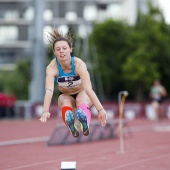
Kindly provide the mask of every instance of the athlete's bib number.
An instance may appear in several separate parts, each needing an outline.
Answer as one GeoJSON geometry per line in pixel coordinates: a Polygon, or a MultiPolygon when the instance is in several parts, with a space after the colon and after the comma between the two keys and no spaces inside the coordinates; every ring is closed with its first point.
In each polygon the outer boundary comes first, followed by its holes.
{"type": "Polygon", "coordinates": [[[70,80],[68,83],[68,88],[72,86],[73,84],[72,80],[71,82],[70,80]]]}

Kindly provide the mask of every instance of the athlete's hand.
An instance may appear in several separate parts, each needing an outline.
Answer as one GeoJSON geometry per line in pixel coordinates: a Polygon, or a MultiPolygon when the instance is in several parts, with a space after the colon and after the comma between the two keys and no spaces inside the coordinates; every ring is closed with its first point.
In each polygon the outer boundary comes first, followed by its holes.
{"type": "Polygon", "coordinates": [[[106,111],[103,109],[99,111],[98,114],[98,121],[102,124],[100,125],[105,126],[106,125],[107,115],[106,111]]]}
{"type": "Polygon", "coordinates": [[[51,112],[43,112],[40,119],[39,119],[42,123],[46,123],[47,119],[48,118],[49,118],[51,114],[49,113],[51,112]]]}

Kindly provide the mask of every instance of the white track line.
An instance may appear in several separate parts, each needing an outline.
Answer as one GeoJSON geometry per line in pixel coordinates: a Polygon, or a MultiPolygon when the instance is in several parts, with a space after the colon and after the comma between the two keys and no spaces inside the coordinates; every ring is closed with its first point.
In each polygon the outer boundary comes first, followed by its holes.
{"type": "MultiPolygon", "coordinates": [[[[62,158],[58,159],[52,160],[40,162],[32,164],[25,165],[12,168],[3,169],[6,170],[16,170],[26,168],[32,167],[44,164],[49,164],[55,162],[62,161],[64,159],[62,158]]],[[[74,157],[65,157],[67,158],[63,158],[66,160],[71,160],[72,158],[72,160],[76,158],[74,157]]]]}
{"type": "Polygon", "coordinates": [[[165,129],[165,128],[169,130],[168,126],[169,127],[170,127],[169,124],[170,123],[165,123],[163,124],[159,124],[145,125],[140,125],[142,126],[138,125],[140,126],[125,127],[124,130],[125,133],[130,132],[136,132],[145,131],[154,130],[155,132],[155,129],[158,129],[156,128],[161,127],[165,129]]]}
{"type": "MultiPolygon", "coordinates": [[[[55,162],[63,161],[63,158],[59,158],[59,159],[52,160],[42,161],[44,162],[39,162],[31,164],[24,165],[12,168],[3,169],[6,170],[17,170],[25,168],[33,167],[45,164],[49,164],[55,162]]],[[[106,169],[104,170],[114,170],[130,166],[131,165],[138,164],[144,162],[146,162],[152,160],[161,158],[161,157],[169,155],[170,153],[166,154],[164,154],[150,158],[139,161],[137,161],[135,162],[122,165],[112,168],[106,169]]],[[[82,154],[83,157],[88,157],[88,155],[92,156],[92,155],[96,156],[97,155],[106,155],[104,154],[108,153],[108,149],[107,151],[102,151],[101,153],[101,151],[93,153],[90,153],[82,154]]],[[[64,157],[64,160],[76,160],[76,159],[75,155],[74,157],[64,157]]],[[[81,153],[79,156],[81,157],[81,153]]],[[[86,166],[86,164],[83,165],[86,166]]]]}
{"type": "Polygon", "coordinates": [[[161,155],[146,159],[139,161],[134,162],[122,165],[112,168],[106,169],[104,170],[114,170],[123,168],[127,168],[129,166],[142,163],[145,162],[147,162],[153,160],[158,159],[165,156],[169,155],[170,153],[166,154],[161,155]]]}
{"type": "MultiPolygon", "coordinates": [[[[59,159],[52,160],[42,161],[44,162],[39,162],[31,164],[24,165],[12,168],[3,169],[6,170],[19,170],[20,169],[33,167],[46,164],[50,164],[50,163],[63,161],[63,158],[59,158],[59,159]]],[[[89,153],[83,154],[85,153],[81,154],[86,157],[88,157],[88,155],[92,156],[91,155],[97,156],[95,155],[98,154],[103,155],[109,152],[107,151],[109,150],[95,153],[89,153]]],[[[66,161],[72,160],[70,161],[75,160],[76,160],[76,156],[72,157],[64,157],[64,160],[68,160],[66,161]]],[[[79,156],[81,156],[80,154],[79,156]]]]}
{"type": "MultiPolygon", "coordinates": [[[[6,170],[17,170],[30,167],[34,167],[39,165],[48,164],[55,162],[63,161],[63,158],[60,158],[58,159],[45,161],[32,164],[30,164],[19,166],[18,167],[3,169],[6,170]]],[[[68,160],[66,161],[70,160],[73,161],[71,160],[76,160],[76,156],[72,157],[64,157],[64,160],[68,160]]],[[[88,153],[86,154],[82,154],[83,156],[94,155],[95,157],[96,153],[91,154],[93,153],[88,153]]],[[[108,153],[108,151],[103,151],[105,152],[98,152],[98,154],[102,155],[106,153],[108,153]]]]}
{"type": "Polygon", "coordinates": [[[158,127],[154,127],[154,130],[157,132],[170,132],[170,126],[156,126],[158,127]]]}
{"type": "Polygon", "coordinates": [[[25,144],[29,143],[42,142],[47,142],[49,138],[50,137],[44,136],[46,137],[42,137],[30,138],[20,139],[16,140],[12,140],[4,141],[0,142],[0,146],[5,146],[14,145],[25,144]]]}
{"type": "MultiPolygon", "coordinates": [[[[0,142],[0,147],[3,146],[17,145],[18,143],[18,145],[21,144],[33,143],[38,142],[47,142],[49,139],[50,138],[46,136],[44,137],[28,138],[23,139],[13,140],[4,141],[0,142]]],[[[124,128],[124,132],[126,133],[130,132],[134,132],[147,131],[151,130],[160,131],[155,127],[159,126],[161,125],[152,124],[153,125],[144,125],[138,126],[128,127],[124,128]]],[[[168,124],[164,123],[166,124],[160,124],[162,125],[160,126],[170,125],[168,124]]]]}

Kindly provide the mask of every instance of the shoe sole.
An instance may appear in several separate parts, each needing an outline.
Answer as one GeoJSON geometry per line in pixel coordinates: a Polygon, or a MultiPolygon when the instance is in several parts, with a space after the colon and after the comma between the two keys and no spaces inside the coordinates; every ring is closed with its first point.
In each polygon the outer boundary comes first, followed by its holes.
{"type": "Polygon", "coordinates": [[[84,110],[78,109],[76,111],[76,115],[75,113],[77,120],[78,120],[82,131],[83,131],[83,135],[88,136],[89,134],[89,129],[87,119],[87,117],[83,111],[84,110]]]}
{"type": "Polygon", "coordinates": [[[68,111],[66,113],[66,124],[69,130],[74,137],[78,137],[79,136],[79,132],[78,132],[74,122],[75,122],[75,119],[72,112],[68,111]]]}

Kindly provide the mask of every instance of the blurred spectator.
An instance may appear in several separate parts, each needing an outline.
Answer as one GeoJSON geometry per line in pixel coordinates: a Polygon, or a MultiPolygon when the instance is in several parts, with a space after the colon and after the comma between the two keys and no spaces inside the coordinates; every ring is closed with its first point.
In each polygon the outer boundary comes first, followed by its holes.
{"type": "Polygon", "coordinates": [[[6,105],[6,111],[7,117],[14,118],[15,116],[15,112],[14,108],[16,100],[16,96],[13,94],[7,96],[6,105]]]}
{"type": "Polygon", "coordinates": [[[162,103],[163,99],[167,94],[165,87],[162,85],[161,85],[159,80],[155,80],[153,86],[151,87],[149,95],[150,95],[152,102],[152,106],[155,112],[157,119],[157,120],[161,119],[163,115],[162,116],[160,104],[162,103]]]}
{"type": "Polygon", "coordinates": [[[14,118],[15,116],[15,112],[14,108],[16,100],[16,99],[15,95],[11,94],[12,95],[7,95],[1,92],[0,93],[0,118],[14,118]]]}
{"type": "Polygon", "coordinates": [[[6,114],[6,105],[7,97],[4,93],[0,92],[0,118],[5,118],[6,114]]]}

